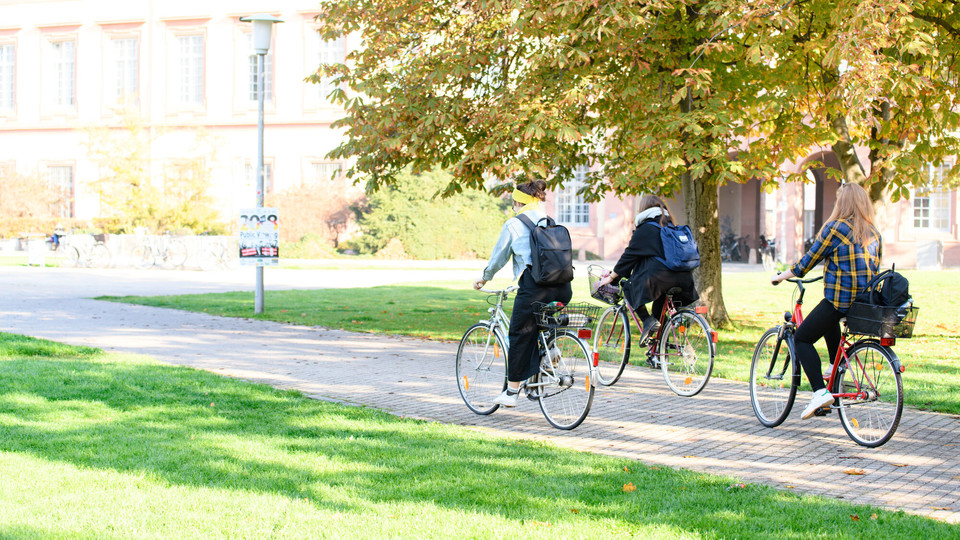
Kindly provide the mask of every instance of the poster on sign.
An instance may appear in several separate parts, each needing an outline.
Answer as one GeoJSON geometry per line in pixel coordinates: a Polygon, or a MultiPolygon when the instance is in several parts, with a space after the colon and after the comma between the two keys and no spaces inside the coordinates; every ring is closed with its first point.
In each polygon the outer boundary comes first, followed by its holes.
{"type": "Polygon", "coordinates": [[[279,257],[279,233],[278,208],[252,208],[240,210],[239,245],[239,257],[241,265],[256,266],[273,266],[278,265],[279,257]]]}

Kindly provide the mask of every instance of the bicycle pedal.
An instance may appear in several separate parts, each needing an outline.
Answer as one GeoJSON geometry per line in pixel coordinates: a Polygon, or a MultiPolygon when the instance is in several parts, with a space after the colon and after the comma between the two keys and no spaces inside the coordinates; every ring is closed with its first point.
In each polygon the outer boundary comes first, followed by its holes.
{"type": "Polygon", "coordinates": [[[832,413],[832,408],[819,408],[821,409],[817,409],[814,413],[815,416],[826,416],[832,413]]]}

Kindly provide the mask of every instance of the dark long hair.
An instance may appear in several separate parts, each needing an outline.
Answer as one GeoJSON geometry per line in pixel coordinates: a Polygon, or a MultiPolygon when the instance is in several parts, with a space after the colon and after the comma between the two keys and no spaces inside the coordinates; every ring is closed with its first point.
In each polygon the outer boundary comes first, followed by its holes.
{"type": "Polygon", "coordinates": [[[671,213],[663,200],[658,196],[651,194],[649,194],[644,196],[640,199],[638,212],[642,212],[650,208],[659,207],[663,212],[659,219],[659,224],[663,226],[675,224],[671,213]]]}

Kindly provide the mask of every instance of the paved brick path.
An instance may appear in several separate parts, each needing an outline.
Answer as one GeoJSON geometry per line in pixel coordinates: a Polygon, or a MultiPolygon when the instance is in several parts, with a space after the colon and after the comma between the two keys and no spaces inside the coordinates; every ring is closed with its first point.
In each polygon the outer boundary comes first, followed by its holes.
{"type": "MultiPolygon", "coordinates": [[[[777,429],[764,428],[755,420],[744,383],[713,379],[699,396],[680,399],[667,389],[658,371],[630,367],[616,387],[598,389],[590,415],[578,429],[566,433],[551,428],[532,401],[485,417],[471,414],[460,399],[452,373],[456,344],[287,325],[96,301],[79,297],[97,294],[122,294],[212,290],[237,290],[244,279],[209,279],[157,272],[128,279],[125,274],[65,273],[3,269],[0,274],[14,293],[0,298],[0,331],[14,332],[111,350],[147,354],[160,360],[301,391],[313,397],[371,406],[404,416],[468,425],[502,435],[546,440],[567,447],[728,476],[747,482],[768,484],[786,490],[837,497],[850,502],[872,504],[960,523],[960,417],[906,409],[895,438],[879,449],[863,448],[850,441],[835,415],[800,422],[799,413],[807,396],[801,394],[790,418],[777,429]],[[849,476],[842,471],[854,468],[866,471],[862,476],[849,476]]],[[[474,272],[449,273],[466,282],[474,272]]],[[[301,276],[291,286],[309,282],[301,276]]]]}

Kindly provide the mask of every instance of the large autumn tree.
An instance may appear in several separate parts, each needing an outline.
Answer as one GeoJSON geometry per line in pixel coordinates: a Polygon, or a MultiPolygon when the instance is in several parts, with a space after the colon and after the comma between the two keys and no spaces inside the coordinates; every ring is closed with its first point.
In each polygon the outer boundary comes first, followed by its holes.
{"type": "MultiPolygon", "coordinates": [[[[439,166],[453,173],[447,192],[486,187],[489,178],[542,177],[555,186],[569,179],[578,165],[595,165],[583,193],[592,200],[604,193],[684,195],[687,216],[702,247],[702,265],[696,279],[715,325],[728,321],[721,293],[717,187],[727,182],[743,182],[755,176],[772,185],[781,175],[778,164],[807,155],[814,147],[846,139],[835,119],[862,105],[879,76],[859,81],[850,76],[841,85],[845,101],[804,80],[813,59],[839,75],[861,49],[882,51],[890,46],[883,32],[824,23],[864,2],[775,2],[768,0],[663,0],[654,2],[561,0],[546,2],[506,1],[329,0],[320,11],[321,32],[327,39],[360,32],[363,42],[344,65],[322,65],[317,77],[335,76],[342,85],[332,96],[346,107],[347,116],[340,122],[347,136],[332,156],[356,158],[349,174],[373,187],[392,183],[404,166],[420,172],[439,166]]],[[[879,7],[863,16],[878,18],[879,7]]]]}

